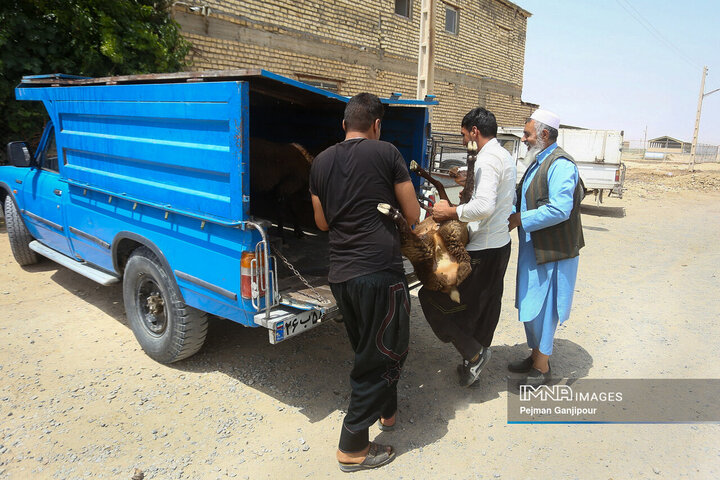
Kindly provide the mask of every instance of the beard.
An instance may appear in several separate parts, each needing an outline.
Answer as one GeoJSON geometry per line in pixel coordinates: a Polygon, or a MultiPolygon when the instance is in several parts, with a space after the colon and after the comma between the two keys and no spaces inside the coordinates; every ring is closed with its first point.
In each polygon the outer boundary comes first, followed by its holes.
{"type": "Polygon", "coordinates": [[[535,158],[540,152],[546,148],[542,141],[538,140],[533,146],[529,147],[523,162],[526,166],[531,164],[535,159],[535,158]]]}

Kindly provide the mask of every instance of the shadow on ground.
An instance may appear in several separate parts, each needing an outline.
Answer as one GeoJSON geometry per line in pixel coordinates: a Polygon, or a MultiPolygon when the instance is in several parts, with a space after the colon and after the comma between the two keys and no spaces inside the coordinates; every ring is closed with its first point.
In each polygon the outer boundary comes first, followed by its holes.
{"type": "MultiPolygon", "coordinates": [[[[343,411],[347,406],[350,390],[348,377],[353,358],[343,325],[331,321],[299,336],[276,345],[269,345],[267,330],[260,328],[249,328],[224,319],[211,318],[206,344],[195,356],[166,367],[187,372],[220,372],[299,411],[312,422],[320,421],[337,411],[343,411]]],[[[457,411],[498,398],[507,390],[509,373],[505,367],[508,362],[527,356],[528,350],[524,344],[494,346],[492,356],[476,387],[459,388],[455,370],[459,357],[452,346],[438,341],[425,321],[416,300],[413,296],[410,351],[399,387],[399,432],[389,438],[401,453],[432,444],[446,435],[449,422],[455,418],[457,411]]],[[[121,286],[101,287],[88,279],[46,260],[41,265],[28,268],[56,268],[51,278],[69,292],[84,299],[127,327],[123,304],[121,286]]],[[[552,371],[559,377],[586,377],[592,365],[592,358],[582,346],[561,338],[556,340],[552,371]]],[[[494,421],[506,422],[505,416],[494,421]]],[[[378,441],[389,434],[381,433],[378,441]]],[[[523,334],[518,327],[518,338],[523,334]]]]}
{"type": "Polygon", "coordinates": [[[603,206],[585,205],[581,205],[580,208],[581,214],[596,216],[601,217],[623,218],[626,216],[625,207],[611,207],[603,206]]]}

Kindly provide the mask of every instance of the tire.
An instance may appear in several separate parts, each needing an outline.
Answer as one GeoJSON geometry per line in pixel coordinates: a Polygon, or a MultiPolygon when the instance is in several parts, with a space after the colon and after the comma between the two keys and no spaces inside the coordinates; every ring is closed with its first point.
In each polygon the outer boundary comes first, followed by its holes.
{"type": "Polygon", "coordinates": [[[148,356],[161,363],[172,363],[186,358],[196,353],[202,346],[206,338],[208,322],[206,313],[192,308],[185,304],[178,288],[152,251],[145,247],[140,247],[133,252],[126,265],[123,281],[123,294],[125,308],[129,324],[137,340],[148,356]]]}
{"type": "Polygon", "coordinates": [[[26,266],[35,264],[39,262],[39,257],[37,253],[30,249],[29,244],[33,239],[24,222],[11,195],[7,195],[4,206],[6,227],[9,241],[13,255],[18,264],[22,266],[26,266]]]}

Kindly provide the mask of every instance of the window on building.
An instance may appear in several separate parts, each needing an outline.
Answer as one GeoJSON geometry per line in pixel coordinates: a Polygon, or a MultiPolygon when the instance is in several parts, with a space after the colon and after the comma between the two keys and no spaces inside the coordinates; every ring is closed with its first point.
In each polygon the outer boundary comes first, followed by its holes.
{"type": "Polygon", "coordinates": [[[447,5],[445,7],[445,31],[454,34],[458,35],[459,19],[459,10],[451,6],[447,5]]]}
{"type": "Polygon", "coordinates": [[[395,13],[402,16],[409,18],[411,13],[411,0],[395,0],[395,13]]]}

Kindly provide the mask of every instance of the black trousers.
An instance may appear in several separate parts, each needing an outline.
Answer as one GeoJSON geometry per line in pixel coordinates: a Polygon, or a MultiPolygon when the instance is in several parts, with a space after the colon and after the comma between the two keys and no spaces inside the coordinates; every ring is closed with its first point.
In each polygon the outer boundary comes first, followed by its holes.
{"type": "Polygon", "coordinates": [[[453,302],[446,293],[421,288],[418,295],[423,312],[435,335],[443,342],[452,342],[464,359],[471,360],[484,347],[490,346],[499,320],[505,275],[511,251],[511,243],[502,247],[470,252],[472,272],[458,288],[460,295],[460,303],[453,302]]]}
{"type": "Polygon", "coordinates": [[[397,410],[397,383],[408,351],[410,302],[408,287],[403,274],[387,271],[382,271],[352,279],[345,282],[331,284],[331,289],[344,320],[349,340],[355,353],[354,364],[350,377],[352,391],[339,442],[339,449],[345,452],[355,452],[363,449],[369,444],[368,429],[381,415],[385,418],[391,417],[397,410]]]}

